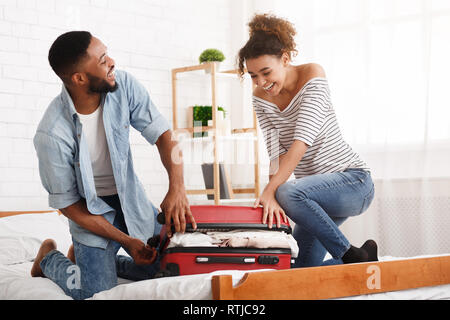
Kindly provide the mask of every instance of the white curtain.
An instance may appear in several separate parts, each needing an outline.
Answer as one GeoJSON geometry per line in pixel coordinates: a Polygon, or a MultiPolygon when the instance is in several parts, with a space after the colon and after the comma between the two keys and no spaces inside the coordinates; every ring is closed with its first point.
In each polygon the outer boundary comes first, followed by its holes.
{"type": "Polygon", "coordinates": [[[351,218],[341,228],[354,245],[361,245],[366,238],[374,238],[379,243],[381,255],[405,256],[446,253],[450,252],[450,88],[449,79],[450,71],[450,0],[316,0],[312,1],[286,0],[252,1],[253,11],[258,13],[271,12],[287,19],[294,23],[298,32],[297,42],[299,53],[293,64],[314,62],[323,65],[329,80],[332,97],[343,135],[353,148],[358,151],[371,167],[376,186],[376,197],[370,209],[360,217],[351,218]]]}

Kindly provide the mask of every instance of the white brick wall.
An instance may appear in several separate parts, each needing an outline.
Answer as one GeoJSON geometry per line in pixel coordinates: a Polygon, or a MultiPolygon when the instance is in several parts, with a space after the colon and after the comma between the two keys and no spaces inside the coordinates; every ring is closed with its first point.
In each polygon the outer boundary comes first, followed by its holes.
{"type": "MultiPolygon", "coordinates": [[[[47,57],[49,47],[59,34],[72,30],[88,30],[103,41],[109,48],[109,53],[116,61],[117,67],[132,72],[148,89],[155,103],[170,122],[172,122],[170,69],[181,66],[197,64],[197,58],[203,49],[213,47],[221,49],[227,58],[224,64],[232,69],[237,51],[242,43],[243,14],[240,10],[244,8],[240,0],[78,0],[0,0],[0,210],[28,210],[48,208],[47,195],[40,182],[35,152],[32,142],[36,127],[51,99],[59,93],[61,85],[48,64],[47,57]]],[[[156,147],[150,147],[138,133],[133,133],[131,137],[134,160],[138,174],[154,204],[158,207],[167,190],[167,175],[160,161],[156,147]]]]}

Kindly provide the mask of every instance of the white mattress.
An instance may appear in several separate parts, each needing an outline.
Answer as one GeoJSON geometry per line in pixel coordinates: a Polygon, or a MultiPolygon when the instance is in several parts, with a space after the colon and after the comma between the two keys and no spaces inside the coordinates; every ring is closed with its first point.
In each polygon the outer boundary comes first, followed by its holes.
{"type": "MultiPolygon", "coordinates": [[[[54,213],[15,216],[0,219],[0,300],[31,299],[70,300],[58,286],[50,280],[45,278],[31,278],[30,270],[41,241],[48,237],[56,240],[59,249],[65,253],[71,243],[71,239],[65,218],[54,213]]],[[[96,300],[112,299],[169,300],[212,300],[211,280],[213,275],[222,274],[230,274],[233,278],[233,284],[237,284],[246,271],[230,270],[197,275],[162,278],[135,282],[119,279],[119,285],[109,290],[95,294],[91,299],[96,300]]],[[[365,299],[369,300],[384,299],[418,299],[422,300],[435,299],[445,299],[450,300],[450,285],[446,285],[422,288],[344,298],[345,299],[365,299]]],[[[395,257],[384,257],[379,260],[387,260],[400,259],[395,257]]]]}

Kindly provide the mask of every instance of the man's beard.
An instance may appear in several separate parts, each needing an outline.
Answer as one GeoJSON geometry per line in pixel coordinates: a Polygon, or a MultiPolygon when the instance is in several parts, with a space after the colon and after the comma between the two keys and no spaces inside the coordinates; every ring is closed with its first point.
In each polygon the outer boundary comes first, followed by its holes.
{"type": "Polygon", "coordinates": [[[118,86],[117,82],[112,86],[105,80],[89,74],[87,74],[90,83],[89,84],[89,91],[93,93],[104,93],[113,92],[117,90],[118,86]]]}

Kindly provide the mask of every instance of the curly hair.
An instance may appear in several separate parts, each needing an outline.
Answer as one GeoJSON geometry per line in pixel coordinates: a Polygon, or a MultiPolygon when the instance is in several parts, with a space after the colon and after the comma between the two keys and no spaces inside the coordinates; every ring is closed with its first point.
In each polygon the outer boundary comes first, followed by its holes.
{"type": "Polygon", "coordinates": [[[245,72],[245,68],[244,64],[246,59],[256,58],[263,55],[274,55],[280,57],[286,52],[291,58],[297,54],[296,45],[294,38],[297,33],[292,23],[288,21],[271,14],[256,14],[248,24],[249,28],[249,39],[243,48],[241,48],[238,55],[238,66],[239,74],[242,78],[245,72]]]}

